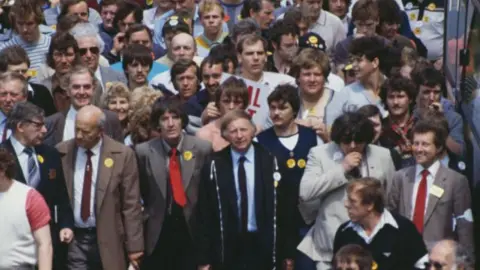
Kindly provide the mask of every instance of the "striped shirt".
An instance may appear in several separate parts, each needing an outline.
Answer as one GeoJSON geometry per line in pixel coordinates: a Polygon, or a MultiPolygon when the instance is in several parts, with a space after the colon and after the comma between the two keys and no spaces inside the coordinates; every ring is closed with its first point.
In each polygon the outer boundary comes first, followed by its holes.
{"type": "Polygon", "coordinates": [[[39,69],[40,65],[46,62],[46,55],[48,51],[51,41],[51,37],[40,33],[40,37],[38,41],[34,43],[28,43],[23,40],[19,35],[15,35],[12,39],[4,43],[0,44],[0,51],[7,47],[18,45],[22,47],[26,51],[29,58],[31,64],[30,67],[32,69],[39,69]]]}

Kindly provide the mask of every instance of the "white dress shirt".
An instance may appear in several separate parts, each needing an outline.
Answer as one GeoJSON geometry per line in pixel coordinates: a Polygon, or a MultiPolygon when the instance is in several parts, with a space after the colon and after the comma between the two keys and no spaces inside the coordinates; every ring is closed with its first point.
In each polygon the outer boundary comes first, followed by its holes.
{"type": "Polygon", "coordinates": [[[95,75],[96,79],[97,79],[99,84],[104,92],[105,92],[105,90],[103,86],[103,82],[102,77],[100,70],[100,69],[98,66],[97,68],[94,75],[95,75]]]}
{"type": "MultiPolygon", "coordinates": [[[[245,154],[241,154],[233,150],[231,150],[234,173],[235,184],[237,196],[237,204],[239,211],[241,208],[241,193],[239,185],[238,173],[239,163],[239,158],[243,155],[246,159],[244,163],[244,167],[246,175],[247,196],[248,200],[248,217],[247,228],[249,232],[256,232],[257,230],[255,199],[255,152],[252,144],[245,154]]],[[[241,213],[242,212],[238,211],[240,221],[241,213]]]]}
{"type": "MultiPolygon", "coordinates": [[[[23,174],[26,181],[26,183],[30,184],[29,181],[28,160],[29,156],[23,151],[26,147],[22,144],[13,136],[11,136],[10,140],[15,152],[16,157],[17,157],[19,163],[23,174]]],[[[34,159],[36,165],[39,170],[39,166],[38,161],[36,157],[36,153],[34,148],[32,146],[34,159]]]]}
{"type": "Polygon", "coordinates": [[[92,164],[92,181],[90,201],[90,216],[86,222],[83,221],[81,217],[81,206],[85,173],[85,169],[87,161],[86,148],[78,147],[75,160],[74,171],[74,217],[75,227],[83,228],[87,228],[96,227],[95,208],[95,199],[97,178],[99,166],[99,160],[101,151],[102,139],[90,150],[94,153],[91,158],[92,164]]]}
{"type": "MultiPolygon", "coordinates": [[[[2,141],[4,130],[5,132],[5,126],[7,123],[7,118],[4,114],[4,113],[0,111],[0,141],[2,141]]],[[[6,139],[8,139],[11,135],[11,130],[9,129],[6,130],[7,134],[6,139]]]]}
{"type": "MultiPolygon", "coordinates": [[[[410,219],[413,220],[413,214],[415,210],[416,199],[419,186],[420,183],[422,178],[422,172],[425,168],[418,164],[416,165],[415,176],[415,181],[412,193],[412,203],[411,201],[412,209],[410,219]]],[[[426,213],[428,202],[429,197],[428,194],[430,194],[430,190],[433,184],[436,175],[440,166],[440,163],[437,159],[428,169],[429,173],[427,177],[427,194],[425,204],[425,213],[426,213]]]]}
{"type": "Polygon", "coordinates": [[[70,106],[70,108],[68,112],[65,120],[65,124],[63,134],[63,141],[66,141],[74,138],[75,136],[75,121],[76,115],[78,111],[72,106],[70,106]]]}

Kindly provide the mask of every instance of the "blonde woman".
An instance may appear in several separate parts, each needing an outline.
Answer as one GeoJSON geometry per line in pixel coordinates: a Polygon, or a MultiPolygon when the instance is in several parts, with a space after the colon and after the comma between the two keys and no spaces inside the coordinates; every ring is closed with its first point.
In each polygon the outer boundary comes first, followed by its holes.
{"type": "Polygon", "coordinates": [[[126,136],[128,128],[128,114],[130,106],[131,93],[129,89],[124,83],[119,82],[115,82],[108,86],[107,91],[103,94],[102,101],[102,107],[116,113],[121,124],[124,138],[126,136]]]}

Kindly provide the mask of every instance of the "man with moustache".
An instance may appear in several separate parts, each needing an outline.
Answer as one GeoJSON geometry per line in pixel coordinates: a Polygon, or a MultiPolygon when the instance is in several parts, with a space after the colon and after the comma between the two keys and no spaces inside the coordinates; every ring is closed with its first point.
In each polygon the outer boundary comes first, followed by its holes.
{"type": "Polygon", "coordinates": [[[285,193],[284,199],[285,207],[280,208],[289,210],[281,213],[292,220],[288,224],[292,226],[287,229],[289,238],[283,246],[287,247],[284,252],[291,258],[295,258],[295,266],[299,269],[316,269],[312,260],[296,250],[296,247],[309,230],[310,226],[306,225],[298,210],[298,198],[300,182],[308,159],[307,157],[311,148],[323,143],[317,136],[315,130],[299,125],[295,121],[299,112],[300,106],[300,101],[297,88],[290,85],[279,85],[268,97],[269,111],[273,126],[257,135],[258,142],[277,158],[283,179],[280,183],[281,191],[285,193]]]}
{"type": "Polygon", "coordinates": [[[129,89],[132,91],[139,87],[146,86],[148,85],[148,81],[147,77],[152,67],[153,61],[151,55],[151,51],[146,47],[142,45],[138,44],[132,44],[127,47],[123,52],[123,58],[122,63],[124,72],[127,78],[128,84],[129,89]]]}
{"type": "MultiPolygon", "coordinates": [[[[53,146],[63,141],[69,140],[75,137],[75,118],[78,111],[83,107],[92,104],[92,101],[97,82],[94,78],[92,70],[85,66],[74,66],[66,75],[65,85],[67,88],[66,90],[71,102],[70,108],[66,111],[58,112],[48,117],[45,124],[47,129],[47,133],[45,136],[45,144],[53,146]]],[[[123,142],[123,138],[121,125],[115,113],[103,109],[106,119],[104,127],[104,131],[106,135],[110,136],[119,142],[123,142]]]]}
{"type": "Polygon", "coordinates": [[[388,149],[377,146],[371,144],[374,136],[374,129],[370,120],[357,112],[346,112],[337,118],[333,124],[331,131],[332,142],[312,148],[309,153],[308,160],[300,185],[299,196],[300,200],[299,209],[306,223],[314,225],[297,248],[317,263],[317,270],[330,269],[333,256],[333,249],[332,245],[337,228],[349,219],[346,210],[342,210],[343,204],[346,199],[346,186],[353,179],[364,177],[373,177],[379,179],[385,191],[389,191],[391,178],[396,171],[388,149]]]}
{"type": "Polygon", "coordinates": [[[194,239],[198,224],[201,220],[198,216],[198,208],[200,173],[201,169],[211,150],[211,144],[195,137],[182,133],[188,122],[188,117],[182,110],[182,103],[176,98],[160,99],[153,107],[151,117],[151,125],[160,131],[160,137],[136,146],[137,159],[140,172],[140,187],[146,216],[145,231],[145,259],[141,267],[142,270],[193,270],[197,268],[195,253],[194,239]]]}
{"type": "Polygon", "coordinates": [[[472,255],[474,251],[473,238],[473,216],[471,208],[471,195],[469,183],[466,177],[450,169],[441,163],[439,159],[446,147],[447,130],[436,121],[425,118],[416,123],[413,130],[413,154],[416,161],[416,165],[401,170],[395,173],[392,182],[392,189],[388,196],[388,205],[390,209],[412,220],[428,246],[443,239],[457,239],[472,255]]]}
{"type": "Polygon", "coordinates": [[[226,114],[222,120],[221,127],[221,134],[231,144],[218,152],[214,152],[202,171],[199,195],[199,218],[200,222],[197,233],[198,239],[198,247],[199,269],[261,270],[274,268],[293,269],[293,259],[282,257],[283,242],[287,220],[283,217],[284,209],[279,208],[283,205],[279,183],[286,178],[279,173],[278,163],[272,155],[257,143],[252,142],[256,132],[256,128],[249,114],[243,110],[235,110],[226,114]]]}
{"type": "Polygon", "coordinates": [[[50,221],[50,233],[52,238],[53,254],[53,269],[65,269],[66,255],[66,247],[63,243],[69,244],[73,238],[73,215],[69,200],[59,153],[55,148],[43,144],[43,139],[46,132],[44,121],[44,111],[40,108],[28,102],[20,102],[15,105],[9,115],[8,124],[12,132],[11,137],[0,145],[5,148],[15,157],[16,169],[14,179],[36,189],[44,198],[49,208],[52,219],[50,221]]]}
{"type": "Polygon", "coordinates": [[[113,140],[104,134],[106,117],[102,110],[92,105],[86,105],[77,112],[75,120],[75,138],[61,143],[56,147],[60,153],[69,197],[71,201],[74,215],[74,229],[75,237],[69,247],[67,267],[71,270],[100,269],[110,270],[127,269],[128,263],[138,268],[144,250],[142,212],[140,203],[139,178],[134,152],[131,148],[113,140]]]}

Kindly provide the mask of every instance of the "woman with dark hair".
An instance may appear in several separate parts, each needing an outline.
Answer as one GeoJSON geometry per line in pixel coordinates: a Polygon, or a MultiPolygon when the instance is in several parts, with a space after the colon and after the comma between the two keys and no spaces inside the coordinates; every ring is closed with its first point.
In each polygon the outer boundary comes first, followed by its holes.
{"type": "Polygon", "coordinates": [[[334,121],[331,132],[332,141],[326,144],[315,147],[310,150],[304,174],[300,182],[299,199],[299,210],[307,224],[314,223],[313,227],[298,247],[298,249],[317,262],[317,269],[330,269],[333,255],[333,249],[332,245],[336,231],[341,224],[349,220],[347,212],[343,206],[346,199],[346,186],[353,179],[364,177],[373,177],[379,179],[384,189],[388,190],[389,184],[395,171],[388,149],[371,144],[375,134],[373,126],[368,118],[357,112],[345,112],[334,121]]]}

